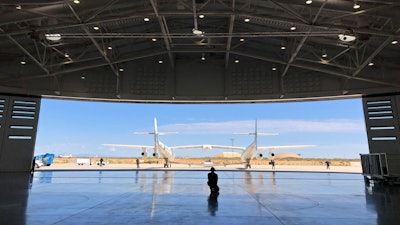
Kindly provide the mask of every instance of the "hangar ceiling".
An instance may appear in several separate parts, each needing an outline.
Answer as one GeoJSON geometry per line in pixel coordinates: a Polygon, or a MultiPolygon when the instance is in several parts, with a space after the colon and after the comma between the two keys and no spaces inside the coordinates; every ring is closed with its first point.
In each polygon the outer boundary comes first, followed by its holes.
{"type": "Polygon", "coordinates": [[[19,94],[63,98],[142,102],[185,102],[189,103],[216,102],[281,101],[329,98],[395,93],[400,91],[400,43],[400,5],[399,1],[371,0],[213,0],[52,0],[1,0],[0,8],[0,92],[4,94],[19,94]]]}

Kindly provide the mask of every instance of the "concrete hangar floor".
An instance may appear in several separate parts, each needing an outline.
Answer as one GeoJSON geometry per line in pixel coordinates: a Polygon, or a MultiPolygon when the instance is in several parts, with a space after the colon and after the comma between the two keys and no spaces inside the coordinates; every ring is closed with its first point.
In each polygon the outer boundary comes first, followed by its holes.
{"type": "Polygon", "coordinates": [[[387,186],[366,182],[360,173],[310,172],[238,171],[218,170],[220,193],[217,199],[209,199],[210,192],[206,183],[208,170],[189,171],[185,170],[142,170],[118,171],[93,170],[89,171],[37,171],[32,175],[25,173],[0,173],[0,224],[26,224],[30,225],[65,224],[209,224],[267,224],[271,225],[324,224],[369,224],[374,225],[399,224],[400,190],[398,186],[387,186]]]}

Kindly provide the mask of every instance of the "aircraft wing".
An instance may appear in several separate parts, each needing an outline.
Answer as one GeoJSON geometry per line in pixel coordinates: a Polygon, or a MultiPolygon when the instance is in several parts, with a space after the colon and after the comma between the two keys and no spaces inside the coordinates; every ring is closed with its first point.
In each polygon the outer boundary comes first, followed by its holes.
{"type": "Polygon", "coordinates": [[[174,146],[169,148],[172,150],[183,150],[194,149],[199,148],[205,150],[211,150],[211,149],[210,145],[188,145],[186,146],[174,146]]]}
{"type": "Polygon", "coordinates": [[[101,144],[104,146],[114,147],[123,148],[129,148],[142,149],[146,148],[144,149],[154,149],[154,146],[137,145],[131,145],[115,144],[101,144]]]}
{"type": "Polygon", "coordinates": [[[258,150],[273,150],[286,149],[303,148],[307,148],[314,147],[317,145],[291,145],[287,146],[275,146],[257,147],[258,150]]]}
{"type": "Polygon", "coordinates": [[[214,145],[209,145],[210,148],[226,149],[235,150],[239,150],[244,151],[247,149],[244,147],[230,146],[214,145]]]}

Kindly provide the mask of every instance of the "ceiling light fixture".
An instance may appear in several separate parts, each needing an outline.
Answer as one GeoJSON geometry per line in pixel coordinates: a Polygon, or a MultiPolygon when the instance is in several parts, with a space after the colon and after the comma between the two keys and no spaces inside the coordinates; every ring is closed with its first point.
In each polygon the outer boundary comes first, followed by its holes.
{"type": "Polygon", "coordinates": [[[240,62],[239,59],[237,59],[233,62],[238,63],[240,62]]]}
{"type": "Polygon", "coordinates": [[[193,30],[192,28],[192,33],[195,35],[199,36],[204,34],[204,32],[200,30],[194,28],[193,30]]]}
{"type": "Polygon", "coordinates": [[[205,15],[204,14],[200,14],[199,17],[201,19],[205,18],[205,15]]]}
{"type": "Polygon", "coordinates": [[[158,62],[159,64],[163,64],[163,60],[159,60],[158,62]]]}
{"type": "Polygon", "coordinates": [[[297,28],[295,26],[291,26],[290,29],[291,31],[295,31],[297,28]]]}
{"type": "Polygon", "coordinates": [[[239,40],[240,42],[244,42],[246,40],[244,38],[240,38],[239,40]]]}
{"type": "Polygon", "coordinates": [[[347,42],[351,42],[355,40],[356,38],[356,36],[348,34],[339,34],[338,37],[341,41],[347,42]]]}
{"type": "Polygon", "coordinates": [[[276,71],[277,70],[276,66],[274,66],[270,69],[272,69],[272,71],[276,71]]]}
{"type": "Polygon", "coordinates": [[[326,52],[323,52],[321,56],[323,58],[327,58],[328,56],[326,52]]]}
{"type": "Polygon", "coordinates": [[[100,28],[100,27],[96,25],[94,26],[93,27],[94,30],[99,30],[100,28]]]}
{"type": "Polygon", "coordinates": [[[19,10],[23,9],[22,8],[22,6],[20,5],[16,5],[16,9],[19,10]]]}
{"type": "Polygon", "coordinates": [[[151,20],[147,17],[146,17],[143,19],[145,22],[149,22],[151,20]]]}
{"type": "Polygon", "coordinates": [[[203,52],[202,55],[201,60],[204,61],[205,61],[205,56],[203,52]]]}
{"type": "Polygon", "coordinates": [[[355,1],[353,7],[355,9],[359,9],[361,7],[360,4],[359,5],[357,1],[355,1]]]}
{"type": "Polygon", "coordinates": [[[119,71],[122,72],[125,70],[123,68],[119,68],[119,71]]]}
{"type": "Polygon", "coordinates": [[[73,1],[75,4],[79,4],[81,2],[79,0],[75,0],[73,1]]]}
{"type": "Polygon", "coordinates": [[[21,65],[26,65],[27,64],[26,59],[24,56],[20,62],[21,65]]]}
{"type": "Polygon", "coordinates": [[[111,44],[109,45],[108,45],[107,49],[110,50],[112,50],[113,49],[111,44]]]}
{"type": "Polygon", "coordinates": [[[245,18],[244,21],[245,22],[247,23],[250,22],[250,18],[245,18]]]}
{"type": "Polygon", "coordinates": [[[82,74],[81,79],[85,80],[83,79],[85,79],[87,78],[83,75],[82,74]]]}
{"type": "Polygon", "coordinates": [[[310,5],[312,2],[312,0],[307,0],[305,3],[308,5],[310,5]]]}
{"type": "Polygon", "coordinates": [[[61,35],[59,34],[45,34],[45,38],[50,41],[57,41],[61,40],[61,35]]]}
{"type": "Polygon", "coordinates": [[[368,65],[369,66],[374,66],[374,63],[373,62],[369,62],[368,65]]]}
{"type": "Polygon", "coordinates": [[[398,41],[396,40],[394,40],[390,43],[393,45],[399,44],[398,43],[398,41]]]}
{"type": "Polygon", "coordinates": [[[286,48],[286,47],[283,43],[280,48],[281,50],[285,50],[286,48]]]}
{"type": "Polygon", "coordinates": [[[66,52],[64,55],[65,58],[69,58],[71,56],[66,52]]]}
{"type": "Polygon", "coordinates": [[[150,39],[154,42],[156,42],[158,40],[155,38],[150,39]]]}

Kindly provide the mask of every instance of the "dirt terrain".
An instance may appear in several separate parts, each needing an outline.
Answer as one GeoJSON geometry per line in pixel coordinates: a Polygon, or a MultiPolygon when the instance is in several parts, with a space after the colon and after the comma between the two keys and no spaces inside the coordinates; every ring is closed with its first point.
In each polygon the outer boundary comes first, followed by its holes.
{"type": "MultiPolygon", "coordinates": [[[[352,162],[358,163],[361,161],[354,159],[355,160],[343,159],[305,159],[299,158],[293,159],[290,158],[286,159],[275,159],[275,165],[281,165],[304,166],[323,166],[327,160],[331,162],[331,166],[351,166],[352,162]]],[[[174,162],[181,164],[187,164],[191,165],[202,164],[205,162],[210,161],[214,164],[222,164],[226,165],[231,164],[242,164],[241,160],[238,158],[176,158],[174,162]]],[[[136,158],[104,158],[104,161],[113,164],[136,164],[136,158]]],[[[73,157],[71,158],[55,158],[54,161],[55,164],[70,163],[76,163],[77,157],[73,157]]],[[[140,163],[156,163],[163,164],[164,160],[160,159],[146,158],[139,158],[140,163]]],[[[251,161],[251,165],[268,165],[269,161],[268,159],[263,159],[259,160],[255,159],[251,161]]],[[[93,157],[91,159],[92,163],[98,162],[101,158],[93,157]]]]}

